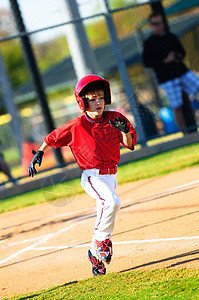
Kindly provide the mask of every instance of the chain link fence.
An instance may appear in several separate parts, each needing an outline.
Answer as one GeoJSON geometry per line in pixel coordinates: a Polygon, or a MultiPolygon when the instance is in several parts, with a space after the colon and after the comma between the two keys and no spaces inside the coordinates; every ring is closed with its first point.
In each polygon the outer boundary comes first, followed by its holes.
{"type": "MultiPolygon", "coordinates": [[[[77,0],[77,6],[82,18],[68,23],[63,12],[64,1],[53,2],[52,14],[58,14],[60,21],[56,24],[44,25],[39,28],[35,18],[35,27],[27,30],[40,74],[50,110],[56,127],[62,126],[66,122],[80,114],[79,110],[74,97],[74,86],[77,81],[77,77],[71,57],[71,49],[68,42],[67,27],[82,22],[85,33],[94,58],[96,72],[110,81],[113,98],[113,103],[109,109],[117,109],[126,115],[135,126],[135,119],[127,96],[125,92],[111,40],[105,17],[100,5],[100,0],[89,1],[85,0],[77,0]]],[[[113,19],[121,51],[136,98],[138,102],[139,117],[142,121],[144,127],[147,140],[167,134],[159,113],[161,107],[169,107],[168,101],[163,93],[159,90],[153,72],[145,69],[142,63],[141,57],[143,41],[150,33],[147,18],[151,10],[150,1],[116,0],[109,0],[110,13],[113,19]]],[[[0,49],[12,91],[14,103],[17,107],[20,118],[22,145],[26,143],[41,144],[44,136],[48,133],[45,126],[44,117],[38,101],[38,95],[27,64],[21,41],[21,37],[17,31],[12,11],[7,0],[7,6],[0,9],[1,20],[0,27],[0,49]]],[[[163,0],[162,4],[165,10],[170,30],[179,36],[187,52],[185,62],[194,72],[199,73],[199,6],[193,5],[186,9],[180,10],[173,5],[181,1],[169,0],[163,0]]],[[[11,119],[1,96],[0,101],[0,139],[7,159],[16,165],[20,163],[20,156],[12,126],[11,119]]],[[[63,152],[65,159],[69,161],[73,158],[67,153],[63,152]]],[[[198,123],[198,109],[196,105],[194,111],[198,123]]],[[[25,15],[22,4],[20,8],[25,22],[25,15]]],[[[45,5],[52,5],[51,1],[45,1],[45,5]]],[[[35,0],[35,10],[39,9],[35,0]]],[[[54,159],[52,166],[56,164],[54,159]]]]}

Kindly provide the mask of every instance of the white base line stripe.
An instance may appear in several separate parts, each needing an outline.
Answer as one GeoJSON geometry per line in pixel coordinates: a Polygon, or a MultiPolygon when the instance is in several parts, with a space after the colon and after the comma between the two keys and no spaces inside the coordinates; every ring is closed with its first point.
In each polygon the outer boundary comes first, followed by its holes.
{"type": "MultiPolygon", "coordinates": [[[[194,236],[190,237],[185,237],[167,238],[154,239],[142,240],[125,241],[117,242],[112,243],[115,245],[135,244],[150,243],[166,242],[173,241],[189,240],[198,239],[199,241],[199,236],[194,236]]],[[[39,247],[32,249],[35,250],[47,250],[60,249],[79,248],[89,247],[91,245],[89,244],[82,244],[84,245],[79,245],[61,246],[55,246],[39,247]]]]}
{"type": "Polygon", "coordinates": [[[75,226],[80,224],[81,223],[85,222],[85,220],[81,221],[78,221],[80,222],[72,224],[71,225],[58,231],[54,233],[45,235],[40,237],[40,240],[34,244],[31,245],[25,248],[24,248],[13,254],[4,259],[0,260],[0,265],[18,256],[19,255],[28,251],[34,250],[37,245],[44,243],[53,238],[53,237],[69,230],[75,226]]]}
{"type": "Polygon", "coordinates": [[[56,232],[36,237],[37,238],[28,239],[16,242],[11,243],[4,246],[4,247],[8,247],[16,245],[21,244],[32,242],[40,240],[42,241],[43,240],[47,240],[52,238],[57,235],[59,235],[59,234],[69,230],[74,226],[78,224],[86,221],[85,219],[81,220],[81,217],[80,220],[78,222],[74,223],[67,227],[65,227],[61,229],[56,232]]]}
{"type": "Polygon", "coordinates": [[[199,236],[194,236],[190,237],[184,237],[168,238],[153,239],[145,240],[141,240],[127,241],[117,242],[113,244],[119,244],[117,245],[124,244],[135,244],[148,243],[165,242],[173,241],[188,240],[198,239],[199,241],[199,236]]]}
{"type": "MultiPolygon", "coordinates": [[[[43,242],[47,242],[45,241],[49,239],[49,236],[47,239],[43,240],[42,240],[19,251],[0,261],[0,265],[23,253],[27,251],[38,250],[36,251],[47,250],[59,249],[59,250],[63,249],[76,248],[81,248],[88,247],[91,245],[89,244],[79,245],[59,246],[53,246],[41,247],[36,247],[43,242]]],[[[116,245],[135,244],[162,242],[176,241],[185,240],[189,240],[198,239],[199,241],[199,236],[193,236],[191,237],[186,237],[166,238],[157,239],[139,240],[127,241],[115,242],[112,244],[116,245]]],[[[69,226],[66,230],[73,226],[69,226]]]]}
{"type": "Polygon", "coordinates": [[[132,199],[132,198],[128,200],[123,202],[122,205],[123,207],[123,205],[133,201],[134,202],[138,202],[140,201],[149,199],[157,197],[158,197],[163,195],[168,196],[166,195],[179,190],[185,191],[186,189],[199,184],[199,180],[191,182],[181,185],[177,186],[167,190],[165,190],[161,192],[147,196],[137,199],[132,199]]]}

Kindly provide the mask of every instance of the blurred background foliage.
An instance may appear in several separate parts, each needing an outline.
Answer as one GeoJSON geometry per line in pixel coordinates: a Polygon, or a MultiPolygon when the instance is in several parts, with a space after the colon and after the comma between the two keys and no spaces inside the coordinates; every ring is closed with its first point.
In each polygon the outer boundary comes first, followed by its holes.
{"type": "MultiPolygon", "coordinates": [[[[62,25],[57,28],[47,28],[42,32],[43,36],[37,32],[29,35],[38,66],[44,80],[44,87],[50,108],[56,127],[60,126],[80,114],[73,94],[76,79],[71,60],[71,55],[65,31],[66,25],[62,25]],[[62,82],[55,84],[56,79],[62,76],[62,82]],[[49,34],[48,38],[44,38],[45,33],[49,34]]],[[[150,111],[150,119],[145,118],[147,127],[151,120],[154,121],[159,135],[164,135],[165,131],[159,115],[159,108],[151,81],[141,61],[136,39],[139,28],[144,36],[150,31],[148,25],[147,18],[152,9],[148,3],[134,7],[128,5],[136,4],[139,0],[109,0],[110,7],[118,38],[122,47],[122,53],[127,64],[128,73],[138,101],[150,111]]],[[[34,140],[35,143],[40,143],[46,133],[43,118],[32,81],[24,55],[20,38],[14,35],[18,34],[13,16],[10,8],[5,9],[0,7],[0,39],[15,36],[15,38],[1,41],[0,48],[6,67],[13,91],[15,102],[19,111],[24,141],[34,140]]],[[[96,57],[99,73],[111,82],[113,101],[112,109],[116,109],[126,114],[133,124],[134,120],[129,107],[129,103],[124,91],[111,44],[110,36],[104,15],[83,19],[83,25],[90,45],[96,57]],[[105,69],[106,64],[110,64],[109,68],[105,69]]],[[[188,20],[184,30],[179,36],[187,54],[184,62],[195,72],[199,73],[199,21],[190,26],[192,19],[196,19],[199,12],[199,5],[182,11],[178,10],[167,16],[169,24],[174,24],[172,28],[180,31],[184,24],[184,20],[188,20]]],[[[12,166],[17,166],[17,174],[19,174],[20,157],[12,130],[9,116],[3,105],[0,92],[0,140],[2,140],[2,150],[12,166]]],[[[79,7],[86,5],[93,8],[87,15],[100,14],[101,10],[98,0],[92,0],[92,4],[88,1],[76,0],[79,7]]],[[[162,4],[165,9],[182,0],[163,0],[162,4]]],[[[168,107],[168,102],[164,94],[160,94],[163,105],[168,107]]],[[[60,24],[66,21],[60,18],[60,24]]]]}

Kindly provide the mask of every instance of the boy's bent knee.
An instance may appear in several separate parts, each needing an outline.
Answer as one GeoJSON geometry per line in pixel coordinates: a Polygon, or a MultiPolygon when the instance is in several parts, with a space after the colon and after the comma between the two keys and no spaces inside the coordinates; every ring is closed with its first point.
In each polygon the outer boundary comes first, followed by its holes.
{"type": "Polygon", "coordinates": [[[121,202],[119,197],[117,197],[119,196],[115,194],[113,198],[113,202],[112,200],[111,205],[113,209],[113,210],[118,211],[119,210],[121,206],[121,202]]]}

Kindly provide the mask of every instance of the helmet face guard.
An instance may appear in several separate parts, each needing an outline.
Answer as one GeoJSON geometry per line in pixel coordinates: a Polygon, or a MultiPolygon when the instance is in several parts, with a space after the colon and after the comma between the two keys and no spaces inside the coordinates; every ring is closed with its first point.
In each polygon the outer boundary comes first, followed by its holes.
{"type": "Polygon", "coordinates": [[[76,85],[74,90],[75,94],[76,100],[81,110],[84,111],[88,108],[88,103],[84,96],[86,92],[87,92],[94,89],[102,89],[104,92],[105,101],[105,105],[107,105],[111,104],[111,95],[110,86],[109,82],[100,76],[96,75],[87,75],[80,79],[76,85]]]}

